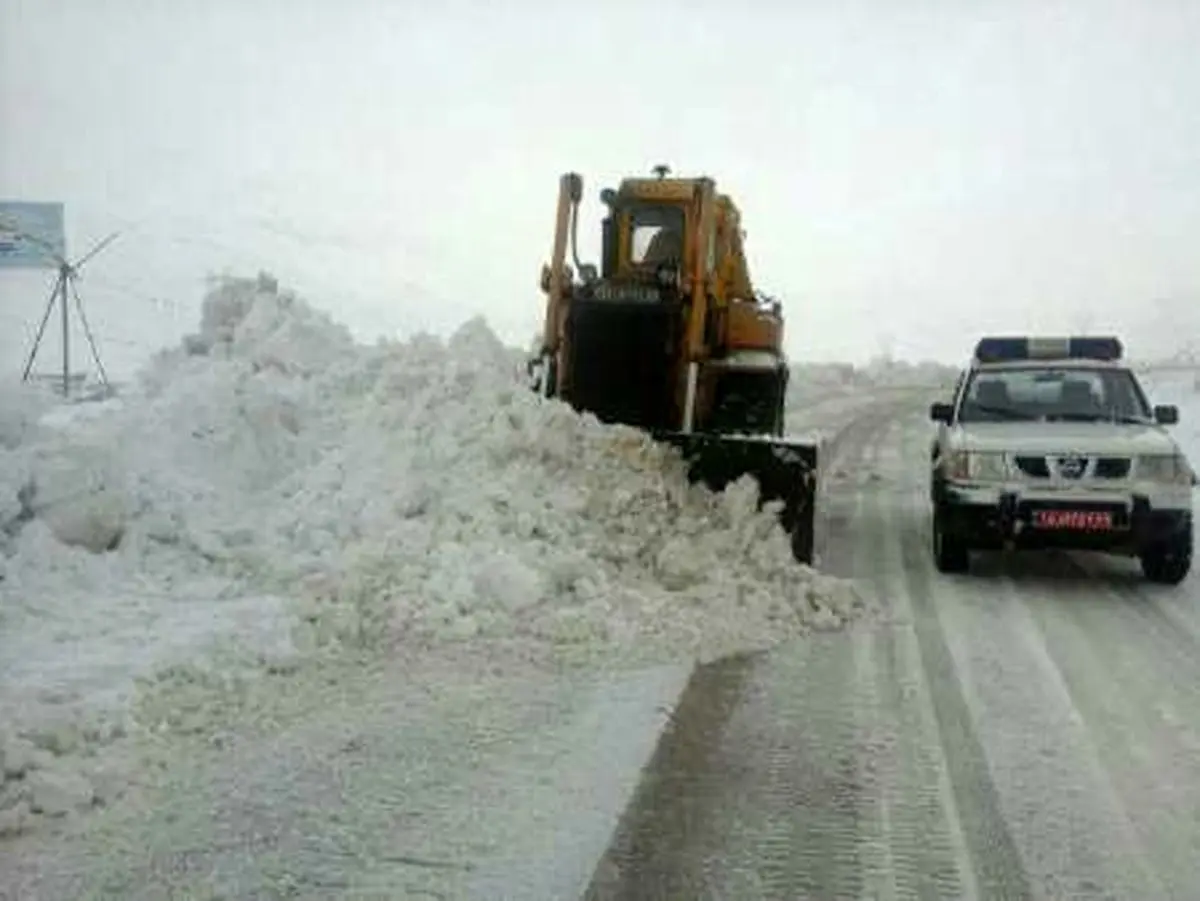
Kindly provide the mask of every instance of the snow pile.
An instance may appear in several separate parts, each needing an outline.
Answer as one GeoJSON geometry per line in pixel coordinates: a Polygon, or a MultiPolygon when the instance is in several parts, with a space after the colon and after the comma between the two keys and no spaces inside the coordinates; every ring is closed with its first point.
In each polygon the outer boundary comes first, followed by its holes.
{"type": "Polygon", "coordinates": [[[607,426],[527,390],[520,375],[524,354],[503,346],[480,320],[469,322],[446,342],[427,337],[362,347],[342,327],[262,278],[221,282],[207,296],[198,333],[153,360],[136,387],[87,416],[28,429],[6,459],[3,505],[13,523],[0,599],[0,721],[48,753],[115,740],[126,724],[95,712],[129,705],[135,677],[156,673],[168,684],[200,678],[194,670],[162,667],[212,649],[255,665],[346,651],[407,653],[458,642],[491,654],[498,646],[558,658],[635,660],[703,657],[776,643],[814,628],[834,628],[856,613],[859,602],[848,584],[796,564],[772,510],[756,511],[754,483],[748,478],[719,495],[688,485],[675,455],[634,430],[607,426]]]}

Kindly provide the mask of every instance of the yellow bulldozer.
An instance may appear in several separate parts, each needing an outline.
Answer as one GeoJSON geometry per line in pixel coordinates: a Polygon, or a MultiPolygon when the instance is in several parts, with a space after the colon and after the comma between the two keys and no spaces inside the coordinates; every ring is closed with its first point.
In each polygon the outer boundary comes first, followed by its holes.
{"type": "Polygon", "coordinates": [[[541,348],[528,367],[536,389],[605,421],[638,427],[678,448],[688,463],[689,477],[719,491],[745,473],[757,479],[760,503],[782,501],[780,517],[798,561],[812,562],[818,447],[814,441],[785,440],[785,408],[789,371],[783,344],[782,304],[755,291],[750,278],[738,208],[708,177],[676,178],[659,165],[650,177],[628,177],[599,195],[608,212],[602,221],[602,256],[599,268],[579,261],[577,239],[583,180],[576,172],[560,177],[552,255],[540,278],[546,301],[541,348]],[[565,262],[569,248],[575,268],[565,262]]]}

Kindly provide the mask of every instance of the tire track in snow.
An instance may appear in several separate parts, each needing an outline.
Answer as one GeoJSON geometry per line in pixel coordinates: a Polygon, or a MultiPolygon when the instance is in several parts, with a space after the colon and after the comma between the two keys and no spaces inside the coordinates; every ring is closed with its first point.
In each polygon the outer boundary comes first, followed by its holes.
{"type": "MultiPolygon", "coordinates": [[[[1181,628],[1162,611],[1160,596],[1172,592],[1130,577],[1127,563],[1070,555],[1056,555],[1041,561],[1040,573],[1056,582],[1055,594],[1025,590],[1024,601],[1043,632],[1122,803],[1148,867],[1163,884],[1163,897],[1193,898],[1200,894],[1200,869],[1195,863],[1200,844],[1200,675],[1195,633],[1181,628]]],[[[1004,577],[1014,590],[1033,581],[1029,573],[1005,571],[1004,577]]]]}
{"type": "MultiPolygon", "coordinates": [[[[707,670],[707,691],[692,693],[679,708],[676,726],[664,738],[636,798],[586,895],[589,900],[626,899],[855,897],[860,894],[858,842],[862,790],[854,707],[846,703],[846,686],[854,686],[857,655],[847,652],[847,634],[815,635],[782,654],[761,655],[734,677],[721,678],[717,669],[707,670]],[[794,686],[815,683],[830,688],[798,693],[794,686]]],[[[857,419],[835,436],[826,449],[830,454],[879,429],[878,414],[857,419]]],[[[831,533],[846,528],[845,510],[825,520],[831,533]]]]}
{"type": "Polygon", "coordinates": [[[1097,848],[1111,848],[1112,841],[1095,841],[1110,818],[1100,815],[1079,816],[1094,800],[1082,801],[1090,786],[1080,775],[1080,737],[1063,735],[1077,717],[1071,702],[1047,703],[1047,695],[1054,695],[1028,649],[1028,638],[1010,622],[1009,611],[996,606],[1012,603],[994,591],[977,593],[973,599],[936,579],[928,566],[928,540],[910,524],[904,537],[905,578],[916,612],[916,632],[956,796],[983,897],[1024,898],[1088,897],[1102,851],[1085,851],[1086,860],[1072,862],[1078,855],[1072,845],[1085,829],[1097,848]],[[1064,884],[1064,868],[1084,871],[1076,885],[1064,884]]]}
{"type": "MultiPolygon", "coordinates": [[[[766,775],[747,799],[749,809],[759,812],[759,828],[746,830],[726,846],[739,848],[738,857],[758,873],[753,896],[741,884],[725,885],[721,897],[802,898],[875,896],[867,880],[886,886],[895,880],[894,871],[907,865],[907,847],[891,848],[893,824],[910,818],[880,812],[880,763],[894,751],[894,738],[879,727],[882,710],[873,678],[872,630],[809,639],[770,655],[763,663],[759,694],[743,710],[744,728],[738,749],[762,750],[761,758],[751,754],[745,764],[766,775]]],[[[850,540],[866,509],[863,484],[871,484],[875,471],[863,457],[863,449],[875,447],[890,427],[897,401],[891,400],[871,405],[829,443],[830,467],[848,473],[844,481],[831,485],[825,505],[831,520],[829,535],[843,539],[830,542],[827,570],[841,570],[836,557],[851,552],[855,570],[872,559],[871,546],[850,540]]]]}
{"type": "Polygon", "coordinates": [[[819,635],[806,642],[803,654],[757,656],[737,680],[723,677],[717,666],[707,671],[708,692],[694,692],[689,709],[680,708],[676,728],[666,737],[646,775],[635,804],[585,897],[592,901],[604,899],[653,899],[708,898],[769,899],[858,896],[859,880],[854,850],[858,819],[854,724],[837,693],[779,695],[779,684],[796,681],[838,685],[849,682],[854,660],[838,635],[819,635]]]}
{"type": "Polygon", "coordinates": [[[583,896],[589,901],[631,898],[703,898],[703,870],[694,862],[711,848],[719,848],[721,822],[713,818],[708,804],[716,788],[709,781],[725,767],[713,759],[720,753],[721,737],[755,661],[751,655],[741,655],[698,667],[684,691],[668,729],[660,739],[631,803],[621,818],[614,838],[583,896]]]}
{"type": "Polygon", "coordinates": [[[930,688],[924,676],[913,608],[897,578],[903,566],[897,529],[895,437],[904,426],[892,416],[888,430],[863,450],[863,459],[872,472],[884,472],[884,483],[861,487],[858,495],[863,531],[858,538],[861,556],[857,573],[870,581],[876,602],[889,608],[889,621],[873,634],[868,659],[875,672],[877,703],[874,727],[889,736],[889,753],[880,753],[878,763],[885,775],[876,803],[880,819],[878,840],[889,844],[894,866],[869,897],[940,898],[977,898],[976,880],[953,793],[943,737],[939,734],[930,688]]]}
{"type": "MultiPolygon", "coordinates": [[[[1024,605],[1043,637],[1103,773],[1106,794],[1112,793],[1126,836],[1120,850],[1154,877],[1155,891],[1143,890],[1139,897],[1196,898],[1197,811],[1200,805],[1196,774],[1200,772],[1200,748],[1193,726],[1178,715],[1184,709],[1195,724],[1196,701],[1180,704],[1170,678],[1160,673],[1154,656],[1155,642],[1138,636],[1114,607],[1128,602],[1101,588],[1069,587],[1050,593],[1027,587],[1012,596],[1015,603],[1024,605]]],[[[1180,674],[1184,680],[1195,679],[1195,664],[1180,674]]]]}
{"type": "Polygon", "coordinates": [[[872,447],[890,420],[889,411],[894,403],[874,403],[832,438],[826,445],[825,482],[819,499],[816,549],[819,568],[832,574],[848,577],[862,573],[861,566],[871,564],[871,555],[862,552],[869,549],[858,539],[866,511],[861,484],[863,477],[869,478],[873,470],[863,471],[865,449],[872,447]],[[855,483],[853,471],[857,464],[859,468],[859,481],[855,483]]]}
{"type": "MultiPolygon", "coordinates": [[[[742,899],[975,897],[976,891],[930,702],[917,699],[925,689],[910,624],[881,622],[830,635],[817,635],[758,658],[739,687],[729,719],[703,750],[676,752],[677,770],[649,772],[646,784],[657,787],[641,806],[601,870],[606,878],[594,880],[589,899],[737,898],[742,899]]],[[[886,582],[900,556],[900,545],[886,515],[887,494],[872,475],[899,413],[894,406],[856,422],[839,443],[860,478],[833,486],[825,506],[833,535],[841,531],[854,543],[833,542],[830,563],[886,582]]],[[[724,694],[709,703],[714,708],[731,700],[724,694]]]]}
{"type": "MultiPolygon", "coordinates": [[[[779,672],[764,697],[772,703],[747,719],[799,719],[802,723],[790,742],[795,760],[821,770],[826,784],[833,782],[832,747],[854,766],[843,769],[856,779],[839,823],[830,809],[812,801],[805,784],[819,781],[799,772],[770,770],[769,791],[777,796],[789,789],[803,801],[789,815],[793,822],[838,838],[828,850],[816,842],[811,856],[793,855],[786,873],[771,869],[776,879],[757,883],[753,895],[737,884],[722,883],[715,897],[814,898],[975,898],[975,879],[959,826],[942,746],[921,674],[910,615],[892,608],[893,621],[880,622],[839,637],[853,667],[841,683],[786,669],[811,653],[811,643],[778,651],[769,658],[779,672]],[[811,708],[824,705],[838,714],[827,719],[811,708]]],[[[881,451],[891,443],[905,409],[890,404],[874,409],[839,438],[836,464],[854,479],[832,489],[824,507],[848,526],[835,544],[826,569],[844,575],[853,574],[875,586],[878,601],[894,592],[901,548],[892,522],[890,493],[879,471],[895,461],[881,451]]],[[[737,837],[741,845],[755,847],[755,829],[737,837]]],[[[744,852],[734,857],[752,864],[753,856],[744,852]]]]}

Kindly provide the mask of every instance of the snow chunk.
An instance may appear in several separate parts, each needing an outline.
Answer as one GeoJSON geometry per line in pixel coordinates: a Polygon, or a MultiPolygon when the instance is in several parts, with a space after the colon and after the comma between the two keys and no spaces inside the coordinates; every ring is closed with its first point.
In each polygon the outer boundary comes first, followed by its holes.
{"type": "Polygon", "coordinates": [[[110,448],[73,444],[54,449],[52,454],[34,464],[29,502],[35,513],[43,519],[61,543],[81,547],[96,553],[114,549],[119,543],[124,532],[127,514],[124,484],[118,461],[110,448]]]}
{"type": "Polygon", "coordinates": [[[0,774],[6,780],[10,779],[14,780],[23,778],[28,773],[36,769],[44,759],[44,755],[39,755],[38,750],[33,743],[18,737],[9,737],[0,743],[0,774]]]}
{"type": "Polygon", "coordinates": [[[88,780],[78,773],[65,769],[49,769],[32,772],[26,781],[30,798],[29,805],[30,812],[53,816],[61,816],[90,807],[95,799],[95,790],[88,780]]]}

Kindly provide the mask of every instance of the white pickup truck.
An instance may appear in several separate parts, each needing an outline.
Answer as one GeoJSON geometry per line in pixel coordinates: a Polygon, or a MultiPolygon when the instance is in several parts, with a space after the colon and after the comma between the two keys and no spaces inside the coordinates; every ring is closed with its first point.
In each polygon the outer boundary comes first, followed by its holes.
{"type": "Polygon", "coordinates": [[[1177,407],[1151,405],[1133,371],[1122,362],[1122,343],[1113,337],[1039,338],[985,337],[978,342],[972,362],[962,373],[951,403],[934,403],[929,414],[938,427],[932,450],[933,555],[941,572],[966,572],[972,550],[1054,547],[1091,550],[1139,557],[1145,578],[1155,582],[1176,585],[1188,576],[1193,551],[1192,498],[1197,476],[1166,427],[1179,421],[1177,407]]]}

